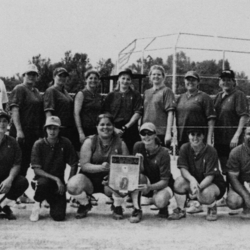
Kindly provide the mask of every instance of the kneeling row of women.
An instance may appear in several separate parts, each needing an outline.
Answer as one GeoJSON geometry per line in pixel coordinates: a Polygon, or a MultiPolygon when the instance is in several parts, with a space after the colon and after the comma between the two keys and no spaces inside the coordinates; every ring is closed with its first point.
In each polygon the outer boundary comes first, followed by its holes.
{"type": "MultiPolygon", "coordinates": [[[[64,182],[63,174],[67,163],[72,167],[72,170],[67,185],[67,190],[71,196],[79,202],[79,206],[76,214],[76,218],[85,218],[92,207],[91,196],[95,193],[102,193],[113,199],[111,207],[114,219],[123,219],[123,211],[122,204],[125,199],[105,185],[104,179],[109,174],[110,166],[110,159],[111,155],[130,155],[126,145],[115,131],[114,120],[112,115],[106,113],[98,116],[97,129],[97,134],[87,137],[82,145],[80,153],[80,172],[76,175],[77,158],[72,146],[66,138],[59,136],[61,124],[58,117],[52,116],[48,118],[45,125],[45,129],[47,133],[46,137],[35,142],[32,152],[32,159],[31,163],[36,175],[35,180],[35,203],[30,217],[31,221],[37,221],[39,217],[40,204],[43,200],[47,200],[50,205],[50,211],[51,217],[55,220],[64,220],[66,211],[66,200],[65,196],[66,186],[64,182]]],[[[226,185],[220,173],[218,166],[218,159],[216,150],[212,147],[203,143],[205,135],[200,129],[189,132],[190,143],[183,145],[181,151],[178,161],[178,166],[183,174],[183,177],[177,178],[175,186],[171,172],[170,165],[170,157],[167,148],[162,147],[156,133],[156,127],[151,123],[144,123],[140,129],[140,133],[141,141],[136,142],[134,146],[134,155],[138,155],[143,158],[138,189],[131,193],[132,202],[134,209],[130,218],[130,223],[138,223],[142,218],[142,211],[140,203],[141,195],[152,197],[153,203],[159,208],[159,216],[171,219],[179,219],[185,217],[184,211],[176,211],[171,215],[168,214],[168,205],[174,191],[182,194],[191,193],[196,196],[201,203],[205,204],[209,204],[214,208],[215,200],[220,199],[225,192],[226,185]],[[190,178],[187,173],[191,174],[193,179],[190,178]],[[178,185],[181,185],[182,189],[178,189],[178,185]]],[[[206,219],[214,220],[216,215],[210,208],[206,219]]]]}

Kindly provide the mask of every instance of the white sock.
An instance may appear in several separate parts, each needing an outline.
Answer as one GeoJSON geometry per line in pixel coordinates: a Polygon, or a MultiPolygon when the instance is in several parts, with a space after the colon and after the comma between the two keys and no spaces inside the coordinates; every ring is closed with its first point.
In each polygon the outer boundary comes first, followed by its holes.
{"type": "Polygon", "coordinates": [[[1,202],[1,206],[2,208],[6,206],[7,205],[8,205],[12,202],[14,201],[7,198],[6,198],[1,202]]]}
{"type": "Polygon", "coordinates": [[[124,201],[124,198],[123,198],[119,196],[114,193],[113,192],[112,196],[114,200],[114,206],[116,207],[121,206],[124,201]]]}
{"type": "Polygon", "coordinates": [[[40,209],[40,204],[42,203],[38,202],[34,201],[36,202],[33,204],[33,210],[40,209]]]}
{"type": "Polygon", "coordinates": [[[81,194],[77,195],[71,195],[71,197],[75,199],[82,205],[86,205],[90,202],[89,201],[87,197],[87,195],[85,191],[84,190],[81,194]]]}

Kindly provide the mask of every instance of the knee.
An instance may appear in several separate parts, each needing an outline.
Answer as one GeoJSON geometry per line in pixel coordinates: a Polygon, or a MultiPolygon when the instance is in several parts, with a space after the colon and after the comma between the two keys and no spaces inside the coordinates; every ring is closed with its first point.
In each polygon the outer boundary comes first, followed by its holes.
{"type": "Polygon", "coordinates": [[[175,180],[174,185],[174,192],[182,194],[188,191],[188,189],[189,183],[181,176],[180,176],[175,180]]]}
{"type": "Polygon", "coordinates": [[[73,176],[68,182],[67,187],[67,191],[68,191],[70,195],[78,195],[82,193],[84,189],[84,182],[85,176],[81,174],[80,174],[73,176]]]}
{"type": "Polygon", "coordinates": [[[156,195],[154,198],[154,200],[155,206],[161,209],[161,208],[165,208],[168,204],[169,202],[170,196],[169,194],[165,195],[167,194],[163,195],[156,195]]]}
{"type": "Polygon", "coordinates": [[[210,190],[207,188],[206,188],[197,196],[199,197],[197,197],[200,203],[209,205],[209,204],[213,203],[216,199],[216,197],[215,193],[211,190],[210,190]]]}
{"type": "Polygon", "coordinates": [[[226,199],[226,202],[229,208],[234,210],[235,209],[241,208],[243,204],[243,199],[240,197],[235,196],[237,195],[228,195],[226,199]]]}
{"type": "Polygon", "coordinates": [[[19,183],[19,187],[20,185],[19,189],[22,189],[22,192],[25,192],[29,185],[29,183],[27,179],[23,176],[19,176],[19,181],[20,179],[19,183]]]}

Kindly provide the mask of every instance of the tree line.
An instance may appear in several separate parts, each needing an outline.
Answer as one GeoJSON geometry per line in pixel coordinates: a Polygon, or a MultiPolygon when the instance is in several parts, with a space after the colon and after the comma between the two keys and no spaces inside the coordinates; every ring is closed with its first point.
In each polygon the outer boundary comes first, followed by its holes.
{"type": "MultiPolygon", "coordinates": [[[[72,51],[66,51],[60,62],[52,63],[50,59],[44,59],[41,55],[33,56],[31,61],[28,63],[34,63],[38,68],[40,75],[37,84],[39,91],[44,92],[49,87],[53,77],[53,70],[57,67],[65,67],[70,73],[70,77],[66,87],[70,93],[75,93],[84,87],[85,82],[84,75],[85,72],[93,67],[86,53],[78,53],[72,54],[72,51]]],[[[176,53],[177,64],[176,73],[177,73],[176,82],[176,93],[179,94],[185,92],[184,77],[185,73],[190,70],[196,70],[202,78],[201,79],[200,89],[205,92],[211,95],[215,95],[220,91],[218,77],[222,69],[223,63],[222,59],[218,61],[214,60],[206,60],[199,62],[192,61],[183,51],[176,53]]],[[[149,56],[143,60],[143,73],[148,74],[150,67],[155,64],[162,65],[167,73],[165,81],[166,86],[172,87],[173,58],[173,56],[171,55],[167,57],[166,61],[159,57],[153,58],[149,56]]],[[[99,72],[101,76],[109,76],[115,66],[111,59],[102,59],[98,61],[94,68],[99,72]]],[[[248,78],[244,72],[235,72],[238,84],[238,88],[245,92],[248,95],[250,95],[250,86],[248,78]]],[[[12,77],[0,77],[5,82],[7,90],[10,91],[18,84],[22,82],[22,76],[20,73],[12,77]]],[[[134,72],[139,73],[141,72],[142,62],[140,58],[135,62],[128,66],[134,72]]],[[[143,91],[151,86],[148,78],[143,79],[143,91]]],[[[231,69],[229,60],[225,60],[225,69],[231,69]]]]}

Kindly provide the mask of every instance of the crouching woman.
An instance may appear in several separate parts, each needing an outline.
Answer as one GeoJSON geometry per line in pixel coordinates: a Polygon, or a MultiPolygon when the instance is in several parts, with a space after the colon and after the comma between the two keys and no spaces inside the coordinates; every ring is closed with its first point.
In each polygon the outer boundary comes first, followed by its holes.
{"type": "Polygon", "coordinates": [[[140,132],[141,142],[137,142],[134,146],[134,155],[142,157],[142,163],[140,179],[140,191],[136,191],[132,193],[132,198],[134,209],[130,218],[130,223],[138,223],[142,218],[142,211],[140,205],[140,201],[141,193],[148,197],[152,197],[153,203],[159,210],[158,216],[165,218],[169,217],[168,216],[168,207],[169,201],[173,195],[173,185],[174,181],[170,169],[170,157],[167,148],[161,146],[160,140],[157,136],[156,131],[156,126],[152,123],[148,122],[141,125],[140,132]]]}
{"type": "Polygon", "coordinates": [[[186,200],[187,193],[191,199],[197,199],[202,204],[208,205],[208,209],[206,219],[210,221],[217,220],[217,208],[215,202],[223,197],[226,189],[226,185],[218,167],[218,158],[216,150],[212,146],[204,144],[205,133],[203,129],[197,128],[193,128],[188,131],[189,142],[184,144],[181,148],[177,163],[182,175],[175,180],[174,189],[176,201],[178,206],[169,217],[170,220],[178,220],[187,216],[184,209],[184,205],[186,200]]]}
{"type": "Polygon", "coordinates": [[[34,198],[35,202],[30,219],[30,220],[34,222],[39,220],[39,215],[41,202],[45,200],[50,204],[50,216],[56,221],[61,221],[65,219],[66,211],[66,187],[64,179],[66,164],[70,165],[71,167],[70,177],[76,173],[78,161],[76,153],[69,139],[59,136],[61,125],[60,119],[56,116],[51,116],[47,118],[44,128],[46,134],[45,138],[36,141],[32,150],[31,164],[35,173],[35,177],[32,185],[35,190],[34,198]]]}
{"type": "Polygon", "coordinates": [[[15,200],[23,194],[28,187],[28,182],[26,178],[20,175],[19,175],[21,163],[21,151],[18,144],[14,138],[6,135],[8,125],[10,121],[10,117],[7,113],[0,109],[0,195],[2,196],[0,206],[0,212],[4,212],[8,220],[15,220],[16,218],[12,211],[8,205],[14,200],[15,200]]]}

